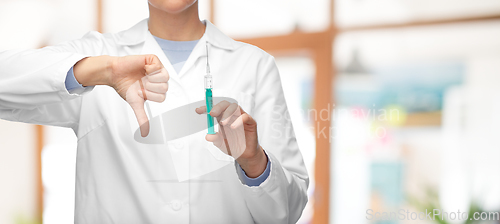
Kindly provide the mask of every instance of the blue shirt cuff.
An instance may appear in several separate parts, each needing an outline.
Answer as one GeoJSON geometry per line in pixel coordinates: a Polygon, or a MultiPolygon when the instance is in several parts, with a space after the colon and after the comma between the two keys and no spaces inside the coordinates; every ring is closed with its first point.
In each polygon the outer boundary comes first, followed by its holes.
{"type": "Polygon", "coordinates": [[[86,88],[82,86],[76,79],[74,75],[73,68],[72,66],[71,68],[68,72],[65,81],[65,85],[67,90],[69,91],[77,89],[82,89],[86,88]]]}
{"type": "Polygon", "coordinates": [[[266,153],[266,157],[268,158],[268,162],[265,170],[261,175],[255,178],[251,178],[246,175],[246,174],[239,164],[238,163],[238,168],[243,175],[241,175],[242,178],[244,183],[248,186],[258,186],[265,181],[268,177],[270,173],[270,165],[271,163],[269,158],[266,153]]]}

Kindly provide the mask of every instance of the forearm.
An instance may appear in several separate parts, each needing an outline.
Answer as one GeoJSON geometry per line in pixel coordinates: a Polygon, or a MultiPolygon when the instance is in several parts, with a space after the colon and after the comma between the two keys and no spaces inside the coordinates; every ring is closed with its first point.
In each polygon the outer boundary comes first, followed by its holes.
{"type": "Polygon", "coordinates": [[[64,83],[68,70],[77,62],[86,56],[81,54],[69,52],[58,52],[54,50],[55,47],[41,49],[18,51],[8,51],[0,53],[0,89],[0,109],[33,109],[41,105],[50,104],[64,101],[75,97],[67,93],[64,83]]]}
{"type": "Polygon", "coordinates": [[[55,46],[35,50],[13,51],[0,52],[0,119],[3,119],[20,122],[71,127],[78,122],[80,102],[76,99],[77,95],[69,94],[65,87],[65,80],[68,70],[87,55],[69,52],[61,52],[55,46]]]}
{"type": "Polygon", "coordinates": [[[108,56],[98,56],[92,57],[85,58],[76,63],[73,69],[75,77],[78,82],[84,86],[109,85],[111,76],[112,72],[113,63],[116,57],[108,56]]]}

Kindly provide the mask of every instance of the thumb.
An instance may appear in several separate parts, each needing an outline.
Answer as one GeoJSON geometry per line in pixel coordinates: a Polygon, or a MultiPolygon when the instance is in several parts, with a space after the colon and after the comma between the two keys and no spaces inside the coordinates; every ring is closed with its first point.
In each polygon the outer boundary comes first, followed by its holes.
{"type": "Polygon", "coordinates": [[[137,117],[137,121],[139,124],[139,128],[141,131],[141,136],[144,137],[148,136],[149,132],[149,122],[147,114],[146,116],[146,112],[144,109],[144,103],[140,103],[142,104],[132,105],[132,111],[133,109],[136,117],[137,117]]]}
{"type": "Polygon", "coordinates": [[[143,95],[143,91],[141,87],[141,83],[140,81],[136,81],[133,85],[128,88],[126,95],[126,100],[129,104],[134,112],[134,113],[136,117],[140,128],[141,134],[142,137],[146,137],[149,133],[149,122],[144,107],[145,100],[143,95]]]}
{"type": "Polygon", "coordinates": [[[144,100],[143,102],[139,102],[132,104],[131,105],[138,122],[142,138],[148,136],[150,127],[149,126],[149,121],[144,108],[144,100]]]}

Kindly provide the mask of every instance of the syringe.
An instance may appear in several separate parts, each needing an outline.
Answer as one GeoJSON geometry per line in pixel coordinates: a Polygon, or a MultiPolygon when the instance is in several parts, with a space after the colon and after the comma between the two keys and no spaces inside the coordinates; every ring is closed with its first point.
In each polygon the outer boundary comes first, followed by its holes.
{"type": "Polygon", "coordinates": [[[209,114],[212,109],[213,106],[212,91],[213,86],[212,77],[210,73],[209,61],[208,56],[208,42],[206,42],[207,63],[206,71],[206,75],[204,76],[205,94],[206,100],[207,116],[208,134],[215,134],[214,127],[214,121],[213,117],[209,114]]]}

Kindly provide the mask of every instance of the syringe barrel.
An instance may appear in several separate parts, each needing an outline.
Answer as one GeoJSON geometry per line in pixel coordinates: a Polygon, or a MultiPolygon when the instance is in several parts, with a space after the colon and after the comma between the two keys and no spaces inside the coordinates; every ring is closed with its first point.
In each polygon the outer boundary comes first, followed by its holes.
{"type": "Polygon", "coordinates": [[[212,77],[211,75],[207,75],[204,77],[205,89],[212,89],[213,87],[212,77]]]}
{"type": "Polygon", "coordinates": [[[208,134],[215,134],[214,127],[214,120],[212,116],[210,114],[211,111],[213,106],[212,93],[212,89],[210,88],[206,88],[205,92],[207,113],[207,118],[208,134]]]}

